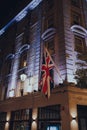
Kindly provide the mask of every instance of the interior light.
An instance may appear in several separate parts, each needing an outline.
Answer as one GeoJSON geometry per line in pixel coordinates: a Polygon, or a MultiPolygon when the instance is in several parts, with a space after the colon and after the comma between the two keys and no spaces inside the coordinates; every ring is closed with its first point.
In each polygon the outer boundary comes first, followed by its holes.
{"type": "Polygon", "coordinates": [[[21,81],[24,82],[27,77],[28,76],[24,73],[23,72],[20,76],[21,81]]]}

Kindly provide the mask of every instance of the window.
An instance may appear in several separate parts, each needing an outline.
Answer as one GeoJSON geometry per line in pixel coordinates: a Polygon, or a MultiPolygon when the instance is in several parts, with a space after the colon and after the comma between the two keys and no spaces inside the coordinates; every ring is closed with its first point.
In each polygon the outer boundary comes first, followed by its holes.
{"type": "Polygon", "coordinates": [[[79,13],[75,12],[72,11],[72,15],[71,13],[72,17],[71,15],[72,19],[72,24],[82,25],[81,24],[81,15],[79,13]]]}
{"type": "Polygon", "coordinates": [[[48,125],[46,130],[61,130],[60,123],[54,124],[56,123],[50,123],[52,124],[48,125]]]}
{"type": "Polygon", "coordinates": [[[0,112],[0,130],[4,130],[5,129],[6,117],[7,113],[5,112],[0,112]]]}
{"type": "Polygon", "coordinates": [[[54,44],[54,40],[53,39],[51,40],[47,42],[46,41],[46,46],[51,56],[53,57],[54,53],[55,55],[54,44]]]}
{"type": "Polygon", "coordinates": [[[52,105],[54,106],[50,106],[39,108],[38,113],[38,130],[48,130],[52,129],[53,130],[52,128],[54,128],[54,130],[61,130],[59,129],[60,127],[59,126],[61,125],[58,124],[60,120],[60,105],[52,105]]]}
{"type": "Polygon", "coordinates": [[[52,9],[54,5],[54,1],[52,0],[47,0],[48,11],[49,10],[51,10],[52,9]]]}
{"type": "Polygon", "coordinates": [[[2,71],[2,75],[5,76],[6,76],[11,73],[12,66],[12,62],[14,57],[12,54],[10,54],[6,57],[5,62],[3,59],[2,71]]]}
{"type": "Polygon", "coordinates": [[[47,24],[48,28],[54,27],[54,18],[52,14],[51,16],[49,16],[47,20],[47,24]]]}
{"type": "Polygon", "coordinates": [[[23,68],[27,66],[27,54],[25,53],[26,54],[22,54],[21,57],[20,64],[20,68],[23,68]]]}
{"type": "Polygon", "coordinates": [[[87,130],[87,106],[85,105],[77,105],[77,110],[78,118],[78,122],[79,130],[87,130]]]}
{"type": "Polygon", "coordinates": [[[71,4],[74,6],[75,6],[79,7],[80,5],[80,0],[71,0],[71,4]]]}
{"type": "Polygon", "coordinates": [[[84,52],[85,48],[85,39],[77,36],[75,36],[75,51],[76,51],[80,53],[84,52]]]}
{"type": "Polygon", "coordinates": [[[11,117],[10,128],[12,130],[30,130],[31,126],[30,128],[31,124],[30,123],[31,115],[32,111],[31,113],[31,109],[23,109],[21,110],[14,111],[11,113],[11,117]]]}

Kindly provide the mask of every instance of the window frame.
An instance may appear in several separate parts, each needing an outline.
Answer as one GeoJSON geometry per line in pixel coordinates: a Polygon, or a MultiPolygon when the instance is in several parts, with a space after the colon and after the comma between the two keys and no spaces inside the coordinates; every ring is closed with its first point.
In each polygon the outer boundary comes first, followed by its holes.
{"type": "Polygon", "coordinates": [[[77,12],[72,10],[71,13],[71,24],[74,25],[81,25],[82,23],[82,21],[81,14],[77,12]]]}
{"type": "Polygon", "coordinates": [[[74,40],[75,40],[75,46],[74,49],[76,52],[78,52],[78,53],[83,53],[85,49],[85,46],[86,46],[85,39],[79,36],[78,36],[75,35],[74,40]],[[78,45],[79,43],[83,45],[78,45]],[[76,42],[77,39],[78,41],[76,42]],[[78,42],[78,43],[77,42],[78,42]]]}

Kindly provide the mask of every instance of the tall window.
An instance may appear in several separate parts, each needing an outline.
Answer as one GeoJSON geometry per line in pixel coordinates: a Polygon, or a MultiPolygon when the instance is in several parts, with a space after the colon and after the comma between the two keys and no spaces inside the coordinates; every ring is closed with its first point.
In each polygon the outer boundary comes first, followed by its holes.
{"type": "Polygon", "coordinates": [[[23,69],[23,68],[27,67],[27,54],[29,47],[29,45],[28,44],[24,44],[20,49],[20,62],[19,69],[23,69]]]}
{"type": "Polygon", "coordinates": [[[53,59],[54,57],[55,52],[54,47],[55,49],[54,40],[53,39],[50,40],[45,43],[45,44],[49,52],[52,57],[53,59]]]}
{"type": "Polygon", "coordinates": [[[9,58],[5,60],[2,67],[2,75],[4,76],[8,76],[6,75],[10,74],[11,71],[12,59],[8,57],[9,58]]]}
{"type": "Polygon", "coordinates": [[[79,52],[80,53],[84,52],[85,48],[85,39],[81,37],[75,36],[75,51],[79,52]]]}
{"type": "Polygon", "coordinates": [[[0,130],[4,130],[5,129],[6,117],[7,113],[5,112],[0,112],[0,130]]]}
{"type": "Polygon", "coordinates": [[[87,130],[87,106],[85,105],[77,105],[77,109],[78,119],[79,130],[87,130]]]}
{"type": "Polygon", "coordinates": [[[72,11],[71,17],[72,21],[72,26],[74,24],[81,25],[82,21],[81,19],[81,15],[79,13],[72,11]]]}
{"type": "Polygon", "coordinates": [[[47,24],[48,28],[54,27],[54,19],[53,15],[52,15],[48,17],[47,24]]]}
{"type": "Polygon", "coordinates": [[[31,118],[31,109],[24,109],[20,110],[14,111],[11,113],[11,119],[10,126],[10,130],[30,130],[31,128],[31,120],[30,122],[31,118]]]}
{"type": "Polygon", "coordinates": [[[23,53],[21,56],[20,63],[20,68],[23,68],[27,66],[27,53],[23,53]]]}
{"type": "Polygon", "coordinates": [[[50,129],[54,130],[52,129],[53,127],[54,129],[55,130],[61,130],[60,123],[60,105],[52,105],[54,106],[50,106],[39,108],[38,113],[38,130],[52,130],[50,129]]]}

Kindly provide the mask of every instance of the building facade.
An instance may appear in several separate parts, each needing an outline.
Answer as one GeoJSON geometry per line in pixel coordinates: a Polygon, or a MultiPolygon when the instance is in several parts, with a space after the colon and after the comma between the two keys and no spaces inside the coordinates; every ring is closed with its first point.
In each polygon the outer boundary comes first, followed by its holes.
{"type": "Polygon", "coordinates": [[[77,81],[75,78],[75,73],[79,66],[78,66],[77,62],[84,63],[85,67],[87,67],[87,63],[82,59],[78,60],[78,54],[83,54],[83,52],[86,52],[87,44],[87,0],[33,0],[22,10],[5,26],[0,30],[0,129],[5,130],[87,130],[87,111],[86,113],[87,107],[87,88],[81,88],[77,87],[77,81]],[[54,65],[52,72],[52,76],[54,83],[54,87],[51,91],[49,99],[42,93],[39,82],[40,83],[43,58],[44,48],[46,48],[52,61],[54,65]]]}

